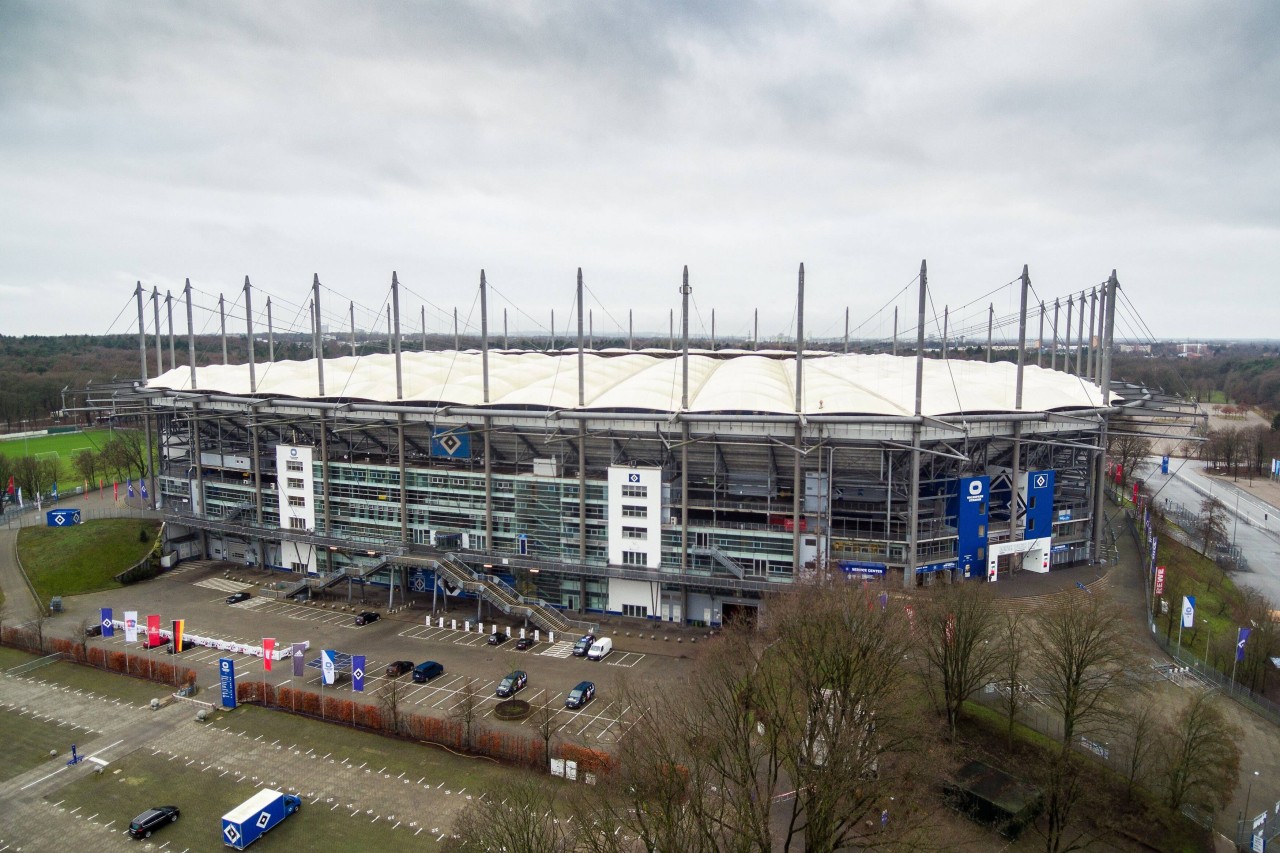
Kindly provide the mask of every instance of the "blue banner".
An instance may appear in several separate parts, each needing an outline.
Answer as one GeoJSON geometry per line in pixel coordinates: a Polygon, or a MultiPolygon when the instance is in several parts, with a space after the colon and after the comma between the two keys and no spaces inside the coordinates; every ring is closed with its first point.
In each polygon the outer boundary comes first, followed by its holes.
{"type": "Polygon", "coordinates": [[[79,510],[75,509],[59,509],[46,511],[46,524],[50,527],[69,527],[81,523],[81,514],[79,510]]]}
{"type": "Polygon", "coordinates": [[[839,567],[844,574],[852,576],[883,577],[887,572],[887,564],[881,563],[845,560],[838,561],[839,567]]]}
{"type": "Polygon", "coordinates": [[[135,492],[131,477],[127,478],[127,494],[130,499],[135,498],[135,492]]]}
{"type": "Polygon", "coordinates": [[[471,457],[469,432],[466,427],[434,427],[432,433],[430,448],[430,455],[434,457],[459,458],[467,458],[471,457]]]}
{"type": "Polygon", "coordinates": [[[352,669],[353,689],[358,692],[363,692],[364,688],[364,679],[366,658],[362,655],[352,655],[352,669]]]}
{"type": "Polygon", "coordinates": [[[985,555],[988,546],[990,486],[990,477],[959,478],[956,501],[957,555],[964,577],[969,577],[981,570],[986,561],[985,555]]]}
{"type": "Polygon", "coordinates": [[[233,709],[237,706],[235,681],[234,660],[230,658],[219,658],[219,668],[221,688],[221,700],[224,707],[228,709],[233,709]]]}
{"type": "Polygon", "coordinates": [[[100,617],[100,622],[102,629],[102,637],[107,638],[114,637],[114,626],[112,618],[112,608],[101,608],[100,617]]]}
{"type": "Polygon", "coordinates": [[[1169,456],[1165,455],[1166,456],[1162,456],[1161,467],[1161,473],[1165,475],[1169,474],[1169,456]]]}
{"type": "Polygon", "coordinates": [[[1025,525],[1026,539],[1034,539],[1052,536],[1054,484],[1055,486],[1055,471],[1029,471],[1027,475],[1025,525]]]}
{"type": "Polygon", "coordinates": [[[1241,627],[1238,632],[1238,637],[1236,647],[1236,662],[1243,661],[1245,657],[1245,649],[1247,640],[1251,632],[1251,628],[1247,627],[1241,627]]]}
{"type": "Polygon", "coordinates": [[[335,677],[335,666],[336,654],[334,650],[322,650],[322,665],[323,683],[327,685],[334,685],[335,677]]]}

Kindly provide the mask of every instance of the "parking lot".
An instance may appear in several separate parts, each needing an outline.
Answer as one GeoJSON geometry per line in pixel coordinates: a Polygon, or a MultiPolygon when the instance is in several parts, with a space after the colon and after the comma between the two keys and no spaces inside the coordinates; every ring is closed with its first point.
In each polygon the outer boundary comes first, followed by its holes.
{"type": "MultiPolygon", "coordinates": [[[[260,657],[190,645],[177,659],[198,672],[198,684],[216,690],[219,658],[234,659],[238,681],[264,681],[278,687],[297,687],[377,704],[387,684],[386,666],[395,660],[440,661],[446,672],[427,683],[414,683],[409,673],[398,677],[396,702],[403,708],[432,716],[448,716],[473,693],[479,703],[478,716],[490,727],[530,727],[534,724],[502,722],[493,718],[496,685],[509,671],[527,671],[530,683],[517,696],[536,707],[546,702],[554,707],[559,736],[584,743],[606,745],[615,741],[639,711],[620,702],[624,679],[640,684],[682,677],[691,664],[687,657],[627,648],[627,638],[614,636],[615,650],[600,662],[571,656],[573,637],[557,637],[550,643],[544,633],[528,651],[515,649],[522,627],[499,618],[496,625],[513,638],[497,646],[487,642],[494,623],[485,622],[483,634],[472,621],[468,632],[462,628],[475,617],[475,600],[458,603],[456,612],[431,614],[415,607],[386,615],[368,625],[356,625],[355,612],[365,608],[382,612],[371,596],[365,601],[330,600],[324,604],[277,600],[259,595],[257,586],[227,577],[217,570],[184,568],[136,586],[71,600],[69,611],[54,621],[90,621],[100,606],[110,606],[118,619],[126,609],[138,611],[141,622],[148,613],[159,613],[164,627],[174,618],[185,619],[185,633],[258,647],[263,637],[275,637],[278,647],[304,640],[310,642],[307,661],[318,659],[323,648],[366,657],[363,698],[354,691],[350,672],[338,673],[334,685],[323,685],[320,669],[309,668],[304,676],[295,680],[289,660],[276,661],[268,673],[260,657]],[[563,707],[568,692],[583,679],[596,683],[597,697],[582,709],[572,710],[563,707]],[[227,594],[250,591],[249,599],[227,605],[227,594]]],[[[122,631],[113,637],[88,640],[118,650],[126,648],[122,631]]],[[[144,653],[137,643],[130,651],[160,661],[175,661],[164,649],[144,653]]]]}

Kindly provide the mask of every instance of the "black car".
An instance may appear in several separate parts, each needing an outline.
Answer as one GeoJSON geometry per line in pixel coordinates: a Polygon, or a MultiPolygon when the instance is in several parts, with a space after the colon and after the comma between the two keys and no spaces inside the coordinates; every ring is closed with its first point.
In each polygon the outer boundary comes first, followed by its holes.
{"type": "Polygon", "coordinates": [[[386,668],[385,673],[387,677],[395,677],[411,671],[414,667],[413,662],[408,660],[400,660],[391,662],[386,668]]]}
{"type": "Polygon", "coordinates": [[[595,692],[595,684],[589,681],[582,681],[571,691],[565,701],[566,708],[577,709],[582,707],[594,698],[595,692]]]}
{"type": "Polygon", "coordinates": [[[495,692],[498,697],[508,697],[513,695],[520,690],[527,686],[527,674],[523,671],[514,671],[507,676],[504,677],[497,687],[495,692]]]}
{"type": "Polygon", "coordinates": [[[534,644],[533,638],[523,637],[517,640],[516,649],[522,651],[530,649],[534,644]]]}
{"type": "Polygon", "coordinates": [[[242,592],[237,592],[230,595],[225,599],[226,604],[233,604],[241,602],[251,598],[251,594],[247,592],[241,591],[242,592]]]}
{"type": "Polygon", "coordinates": [[[103,625],[96,623],[87,626],[85,629],[85,637],[87,638],[98,637],[102,635],[103,625]]]}
{"type": "Polygon", "coordinates": [[[163,826],[178,820],[180,815],[178,807],[169,805],[156,807],[148,810],[137,816],[129,825],[127,832],[132,838],[151,838],[152,832],[163,826]]]}
{"type": "Polygon", "coordinates": [[[572,651],[573,656],[580,657],[585,657],[587,652],[594,643],[596,639],[595,634],[586,634],[577,640],[574,645],[572,651]]]}
{"type": "Polygon", "coordinates": [[[357,614],[355,621],[355,625],[366,625],[378,620],[380,617],[377,612],[368,611],[357,614]]]}
{"type": "Polygon", "coordinates": [[[509,639],[509,635],[507,633],[500,631],[495,631],[489,635],[488,642],[489,645],[499,645],[509,639]]]}

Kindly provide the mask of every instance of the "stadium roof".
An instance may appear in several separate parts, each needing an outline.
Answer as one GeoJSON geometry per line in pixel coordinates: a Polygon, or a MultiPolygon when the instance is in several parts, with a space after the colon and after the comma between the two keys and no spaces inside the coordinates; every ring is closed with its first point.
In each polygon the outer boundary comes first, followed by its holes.
{"type": "MultiPolygon", "coordinates": [[[[578,353],[489,352],[489,403],[492,409],[680,412],[682,359],[674,354],[594,352],[584,354],[584,405],[578,405],[578,353]]],[[[805,354],[803,414],[908,416],[914,413],[915,357],[814,352],[805,354]]],[[[795,413],[795,359],[793,354],[690,354],[688,413],[795,413]]],[[[927,416],[1016,412],[1014,402],[1016,371],[1014,363],[924,359],[922,413],[927,416]]],[[[482,356],[475,351],[403,352],[402,357],[403,403],[484,408],[482,356]]],[[[325,399],[396,403],[395,357],[382,354],[324,359],[325,399]]],[[[1023,412],[1093,408],[1102,404],[1099,386],[1082,377],[1027,365],[1024,375],[1023,412]]],[[[197,369],[196,389],[191,388],[189,367],[173,369],[148,382],[148,388],[245,396],[251,394],[248,365],[210,365],[197,369]]],[[[262,362],[255,367],[258,397],[319,399],[315,361],[262,362]]]]}

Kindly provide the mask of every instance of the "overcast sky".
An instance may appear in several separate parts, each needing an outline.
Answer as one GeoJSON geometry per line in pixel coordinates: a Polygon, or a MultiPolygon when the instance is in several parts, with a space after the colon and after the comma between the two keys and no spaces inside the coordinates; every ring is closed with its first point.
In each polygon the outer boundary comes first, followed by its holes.
{"type": "Polygon", "coordinates": [[[685,263],[693,286],[693,330],[707,333],[714,307],[720,336],[748,334],[757,308],[762,336],[793,333],[797,265],[806,263],[806,332],[839,337],[847,305],[856,336],[882,338],[892,334],[892,305],[902,306],[904,328],[914,325],[916,291],[905,290],[927,258],[932,314],[952,305],[952,329],[984,329],[988,302],[1002,318],[1017,310],[1016,278],[1027,263],[1037,298],[1065,298],[1118,273],[1124,295],[1118,336],[1280,338],[1280,3],[1089,2],[613,3],[0,2],[0,334],[121,332],[136,328],[133,283],[178,291],[189,276],[197,291],[196,327],[212,332],[217,292],[234,301],[247,274],[257,289],[255,312],[273,294],[276,327],[292,325],[318,272],[330,324],[345,322],[348,297],[360,303],[362,327],[382,308],[393,269],[405,285],[405,328],[418,328],[418,305],[429,301],[429,329],[451,330],[453,307],[477,325],[476,286],[483,267],[491,284],[491,329],[506,306],[512,329],[570,323],[576,267],[583,267],[597,334],[625,328],[631,308],[637,329],[665,330],[685,263]]]}

